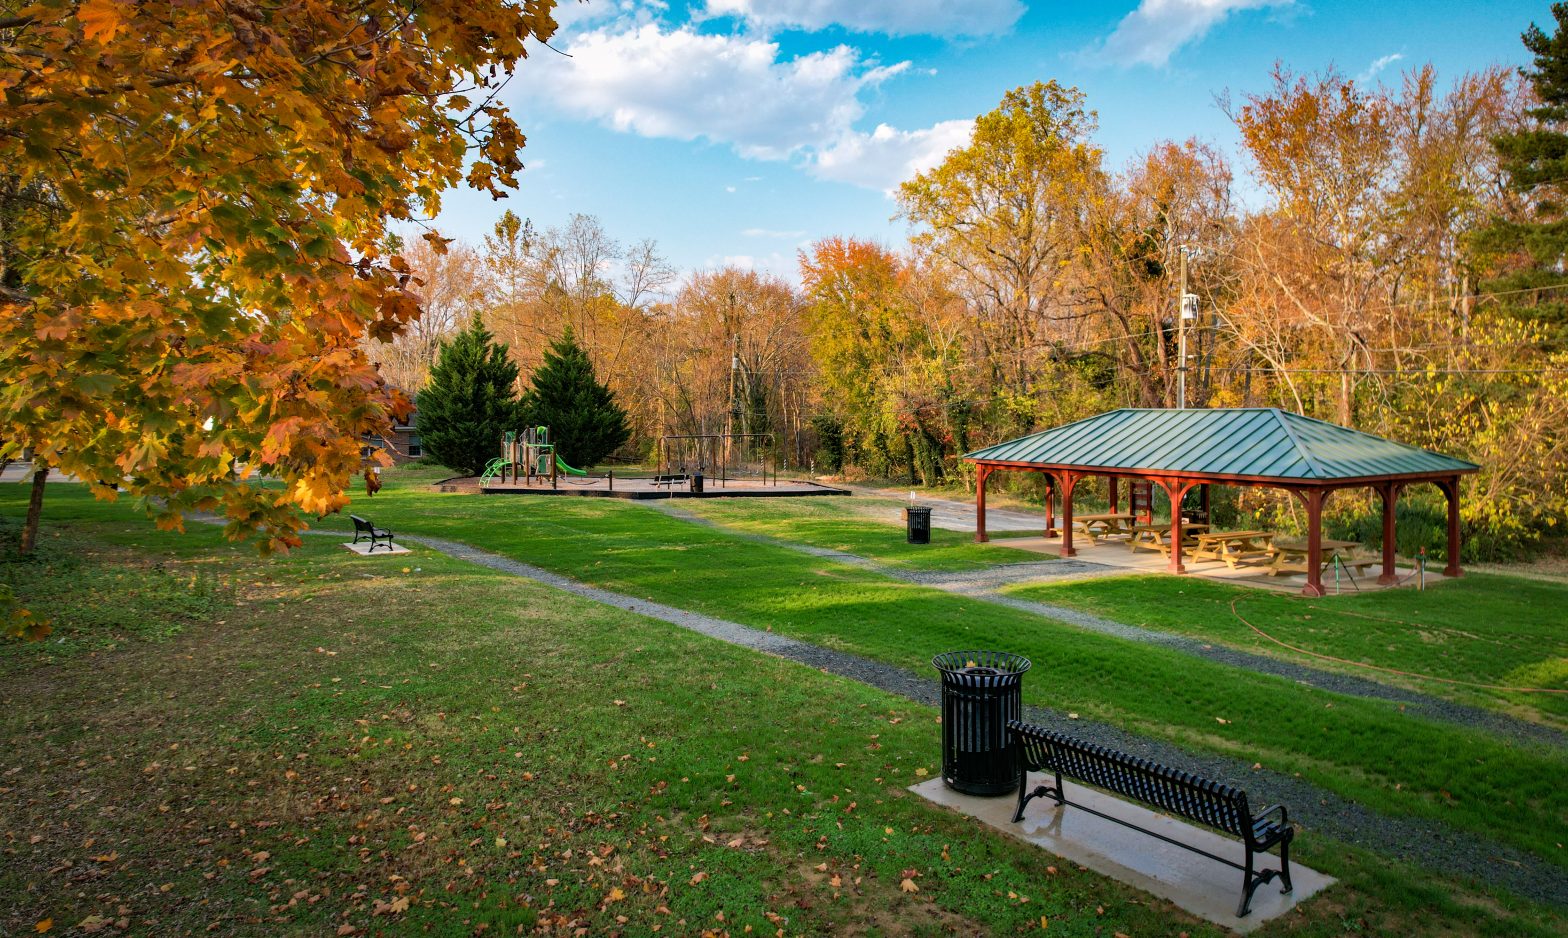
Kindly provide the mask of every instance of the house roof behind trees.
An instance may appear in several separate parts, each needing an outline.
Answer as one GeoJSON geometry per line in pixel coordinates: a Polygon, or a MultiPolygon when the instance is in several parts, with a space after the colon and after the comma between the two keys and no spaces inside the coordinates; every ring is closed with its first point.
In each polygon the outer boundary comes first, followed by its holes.
{"type": "Polygon", "coordinates": [[[1478,465],[1276,408],[1164,409],[1123,408],[970,452],[964,458],[975,463],[1031,467],[1159,473],[1187,476],[1318,483],[1355,480],[1449,476],[1477,471],[1478,465]]]}

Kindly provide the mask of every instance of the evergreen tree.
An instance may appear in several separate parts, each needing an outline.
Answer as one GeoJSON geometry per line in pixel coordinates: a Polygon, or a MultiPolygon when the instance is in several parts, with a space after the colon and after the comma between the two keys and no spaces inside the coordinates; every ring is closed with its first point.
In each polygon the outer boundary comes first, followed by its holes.
{"type": "Polygon", "coordinates": [[[577,343],[569,325],[562,336],[551,345],[531,379],[532,387],[523,397],[523,407],[530,424],[548,427],[558,456],[569,465],[583,469],[594,464],[624,444],[630,435],[625,412],[615,401],[610,389],[597,381],[588,353],[577,343]]]}
{"type": "Polygon", "coordinates": [[[417,394],[419,436],[424,450],[433,458],[452,469],[478,475],[490,459],[500,456],[503,432],[521,429],[524,414],[514,391],[519,368],[509,359],[507,347],[496,342],[476,315],[469,326],[444,343],[424,389],[417,394]]]}
{"type": "Polygon", "coordinates": [[[1483,293],[1499,294],[1500,308],[1510,316],[1540,326],[1553,349],[1568,347],[1568,218],[1568,60],[1568,2],[1551,5],[1556,28],[1550,35],[1533,23],[1521,38],[1534,57],[1534,68],[1521,71],[1531,83],[1540,104],[1528,112],[1534,123],[1516,132],[1499,135],[1492,142],[1510,187],[1520,194],[1524,215],[1497,220],[1477,233],[1472,243],[1479,261],[1496,275],[1480,285],[1483,293]]]}

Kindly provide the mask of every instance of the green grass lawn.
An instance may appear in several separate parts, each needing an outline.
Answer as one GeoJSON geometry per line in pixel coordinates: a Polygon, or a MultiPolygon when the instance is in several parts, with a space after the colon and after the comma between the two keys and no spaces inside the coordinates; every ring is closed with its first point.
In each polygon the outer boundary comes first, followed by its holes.
{"type": "Polygon", "coordinates": [[[1423,692],[1508,711],[1562,727],[1568,722],[1568,583],[1472,573],[1428,591],[1395,590],[1309,599],[1189,577],[1177,583],[1167,576],[1135,576],[1010,588],[1009,594],[1098,613],[1128,623],[1187,635],[1235,647],[1412,687],[1423,692]],[[1499,686],[1551,689],[1560,693],[1513,693],[1399,676],[1336,663],[1281,647],[1251,629],[1236,613],[1274,638],[1304,651],[1421,675],[1499,686]]]}
{"type": "Polygon", "coordinates": [[[1025,686],[1025,700],[1293,773],[1387,813],[1433,818],[1512,843],[1567,867],[1560,822],[1568,811],[1568,790],[1556,783],[1568,768],[1568,752],[1522,744],[1405,714],[1396,705],[1335,695],[1282,679],[1243,672],[1172,651],[1090,633],[1001,606],[975,601],[744,539],[636,504],[617,500],[435,494],[419,483],[428,472],[390,476],[386,491],[354,509],[398,530],[453,538],[614,590],[729,619],[892,663],[927,675],[932,654],[961,647],[999,647],[1029,655],[1037,664],[1025,686]]]}
{"type": "Polygon", "coordinates": [[[903,524],[881,521],[868,515],[869,509],[880,508],[893,512],[904,506],[894,499],[815,497],[791,499],[692,499],[674,503],[685,510],[731,529],[867,557],[890,568],[948,571],[967,570],[1002,564],[1044,561],[1052,558],[1027,551],[975,544],[972,534],[933,528],[929,545],[907,545],[903,524]]]}
{"type": "MultiPolygon", "coordinates": [[[[877,691],[419,549],[397,558],[360,558],[316,537],[288,556],[264,561],[198,524],[186,536],[158,532],[123,506],[100,506],[53,488],[43,546],[31,561],[8,556],[0,576],[58,630],[43,644],[9,646],[0,663],[0,835],[0,934],[30,934],[46,919],[56,932],[255,935],[568,933],[962,935],[1037,932],[1074,936],[1217,934],[1178,910],[926,804],[904,788],[936,771],[937,713],[877,691]],[[58,583],[87,583],[88,602],[58,583]]],[[[1342,884],[1259,934],[1554,935],[1566,925],[1560,913],[1490,894],[1307,835],[1297,855],[1343,879],[1342,884]]],[[[562,503],[517,499],[551,517],[562,503]]],[[[16,502],[4,500],[0,515],[14,521],[16,502]]],[[[391,499],[360,510],[379,518],[391,499]]]]}

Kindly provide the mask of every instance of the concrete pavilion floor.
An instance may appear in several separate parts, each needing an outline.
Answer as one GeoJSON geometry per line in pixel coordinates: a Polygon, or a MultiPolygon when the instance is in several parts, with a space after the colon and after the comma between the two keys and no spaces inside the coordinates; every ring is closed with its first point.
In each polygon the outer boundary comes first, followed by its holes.
{"type": "MultiPolygon", "coordinates": [[[[1243,563],[1234,568],[1221,561],[1197,560],[1187,557],[1183,560],[1187,575],[1222,581],[1232,584],[1299,594],[1306,582],[1305,574],[1268,576],[1266,564],[1243,563]]],[[[1119,568],[1131,573],[1169,573],[1168,560],[1165,555],[1153,550],[1130,550],[1124,538],[1101,538],[1093,545],[1080,535],[1075,535],[1076,560],[1119,568]]],[[[1377,584],[1378,568],[1369,568],[1364,572],[1340,571],[1337,590],[1334,567],[1324,571],[1323,584],[1328,594],[1375,591],[1396,588],[1377,584]]],[[[992,537],[989,544],[1051,556],[1060,556],[1062,540],[1059,534],[1053,537],[992,537]]],[[[1395,566],[1403,586],[1415,587],[1417,580],[1415,566],[1401,562],[1395,566]]],[[[1444,580],[1439,568],[1429,565],[1426,574],[1428,583],[1444,580]]]]}
{"type": "MultiPolygon", "coordinates": [[[[1052,557],[1060,556],[1061,536],[1040,537],[1044,516],[1034,510],[992,507],[987,511],[987,526],[992,545],[1033,552],[1052,557]]],[[[1157,551],[1128,549],[1124,538],[1101,539],[1093,545],[1080,535],[1075,535],[1076,560],[1142,574],[1168,573],[1168,559],[1157,551]]],[[[1269,576],[1263,565],[1247,564],[1232,568],[1220,561],[1184,559],[1186,575],[1204,577],[1238,585],[1298,594],[1307,582],[1304,574],[1269,576]]],[[[916,503],[932,509],[932,527],[972,534],[977,520],[973,503],[921,495],[916,503]]],[[[1348,594],[1394,588],[1377,584],[1378,568],[1369,568],[1363,573],[1341,573],[1337,592],[1348,594]]],[[[1417,582],[1415,564],[1402,560],[1395,565],[1402,586],[1414,588],[1417,582]]],[[[901,508],[869,507],[867,514],[880,520],[902,524],[901,508]]],[[[856,493],[884,498],[897,496],[894,491],[851,487],[856,493]]],[[[1324,587],[1329,595],[1336,594],[1335,571],[1331,566],[1323,575],[1324,587]]],[[[1444,581],[1440,565],[1428,564],[1427,583],[1444,581]]]]}

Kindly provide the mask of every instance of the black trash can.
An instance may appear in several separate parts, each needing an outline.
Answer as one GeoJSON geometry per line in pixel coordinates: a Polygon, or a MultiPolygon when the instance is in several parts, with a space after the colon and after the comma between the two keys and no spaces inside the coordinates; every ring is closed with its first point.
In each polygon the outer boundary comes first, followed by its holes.
{"type": "Polygon", "coordinates": [[[690,475],[690,492],[697,494],[701,494],[704,490],[704,478],[701,472],[690,475]]]}
{"type": "Polygon", "coordinates": [[[942,771],[944,781],[950,788],[973,795],[1005,795],[1016,791],[1022,779],[1019,763],[1013,748],[1008,744],[1006,723],[1021,716],[1021,677],[1033,664],[1026,657],[1002,652],[972,650],[948,652],[934,657],[932,663],[942,673],[942,771]]]}
{"type": "Polygon", "coordinates": [[[919,507],[911,506],[905,508],[906,532],[907,543],[914,544],[929,544],[931,528],[931,509],[927,507],[919,507]]]}

